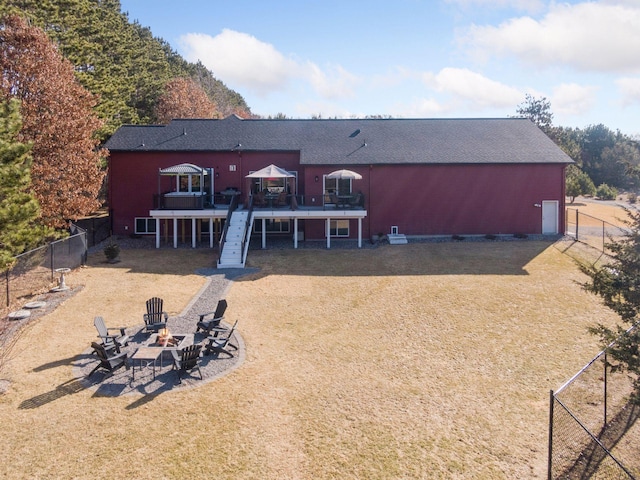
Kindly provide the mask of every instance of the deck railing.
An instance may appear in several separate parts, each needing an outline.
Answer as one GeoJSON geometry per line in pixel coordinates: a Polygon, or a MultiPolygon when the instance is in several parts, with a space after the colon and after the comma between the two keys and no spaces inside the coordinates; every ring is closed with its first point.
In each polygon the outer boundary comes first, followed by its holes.
{"type": "Polygon", "coordinates": [[[362,194],[342,195],[316,194],[318,195],[295,195],[289,194],[286,198],[286,202],[283,204],[273,199],[270,201],[267,199],[261,203],[256,202],[256,195],[252,195],[254,209],[258,210],[263,209],[271,209],[275,210],[288,209],[294,210],[301,209],[315,209],[324,210],[347,209],[364,210],[364,197],[362,194]]]}
{"type": "MultiPolygon", "coordinates": [[[[259,203],[254,193],[246,203],[247,207],[251,203],[256,210],[265,209],[281,210],[286,209],[296,210],[301,209],[317,209],[324,210],[347,209],[364,210],[364,198],[362,194],[340,195],[323,194],[311,195],[299,195],[287,194],[285,202],[280,202],[274,196],[259,203]]],[[[172,193],[154,194],[154,208],[162,210],[196,210],[220,208],[229,208],[230,204],[242,201],[238,196],[232,196],[221,194],[208,195],[188,194],[180,195],[172,193]]]]}

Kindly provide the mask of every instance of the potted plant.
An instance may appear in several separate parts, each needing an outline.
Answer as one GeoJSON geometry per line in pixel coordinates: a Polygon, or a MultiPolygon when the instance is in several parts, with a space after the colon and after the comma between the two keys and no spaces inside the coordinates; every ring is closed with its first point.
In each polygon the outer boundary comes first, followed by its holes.
{"type": "Polygon", "coordinates": [[[103,248],[103,250],[105,255],[109,263],[114,263],[118,261],[118,257],[120,252],[120,248],[118,244],[112,240],[103,248]]]}

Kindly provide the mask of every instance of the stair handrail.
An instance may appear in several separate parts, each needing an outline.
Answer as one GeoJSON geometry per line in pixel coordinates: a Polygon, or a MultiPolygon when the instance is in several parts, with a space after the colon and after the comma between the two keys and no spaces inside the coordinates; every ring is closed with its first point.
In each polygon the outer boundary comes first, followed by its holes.
{"type": "Polygon", "coordinates": [[[233,195],[231,201],[229,205],[224,227],[219,241],[219,258],[222,258],[222,255],[226,239],[226,237],[231,218],[232,215],[237,206],[237,195],[233,195]]]}
{"type": "Polygon", "coordinates": [[[251,196],[248,203],[248,212],[247,217],[245,223],[243,235],[241,245],[242,258],[242,262],[243,266],[245,265],[248,248],[250,242],[251,228],[253,220],[253,196],[251,196]]]}

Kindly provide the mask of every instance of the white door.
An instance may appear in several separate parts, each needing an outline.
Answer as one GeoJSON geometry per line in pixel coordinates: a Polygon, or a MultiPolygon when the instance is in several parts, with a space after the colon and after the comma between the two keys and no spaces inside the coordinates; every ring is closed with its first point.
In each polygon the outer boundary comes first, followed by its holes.
{"type": "Polygon", "coordinates": [[[558,216],[559,202],[557,201],[542,201],[542,234],[558,234],[558,222],[559,214],[558,216]]]}

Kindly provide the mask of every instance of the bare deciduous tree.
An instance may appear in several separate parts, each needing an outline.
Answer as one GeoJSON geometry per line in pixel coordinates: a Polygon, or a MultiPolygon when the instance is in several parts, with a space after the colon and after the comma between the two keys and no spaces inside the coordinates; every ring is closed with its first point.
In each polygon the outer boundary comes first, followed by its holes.
{"type": "Polygon", "coordinates": [[[165,87],[165,92],[159,97],[156,108],[156,117],[159,123],[168,123],[174,118],[215,118],[217,113],[215,105],[209,98],[203,89],[194,80],[187,78],[180,77],[170,80],[165,87]]]}
{"type": "Polygon", "coordinates": [[[101,167],[106,151],[98,149],[98,139],[93,135],[103,124],[93,112],[97,99],[76,81],[72,64],[63,57],[41,29],[29,25],[26,20],[17,15],[9,15],[0,20],[0,100],[8,101],[12,98],[20,99],[23,124],[19,137],[19,141],[32,143],[31,190],[40,204],[42,221],[48,226],[63,227],[68,219],[76,219],[93,211],[100,205],[97,199],[105,173],[101,167]]]}

